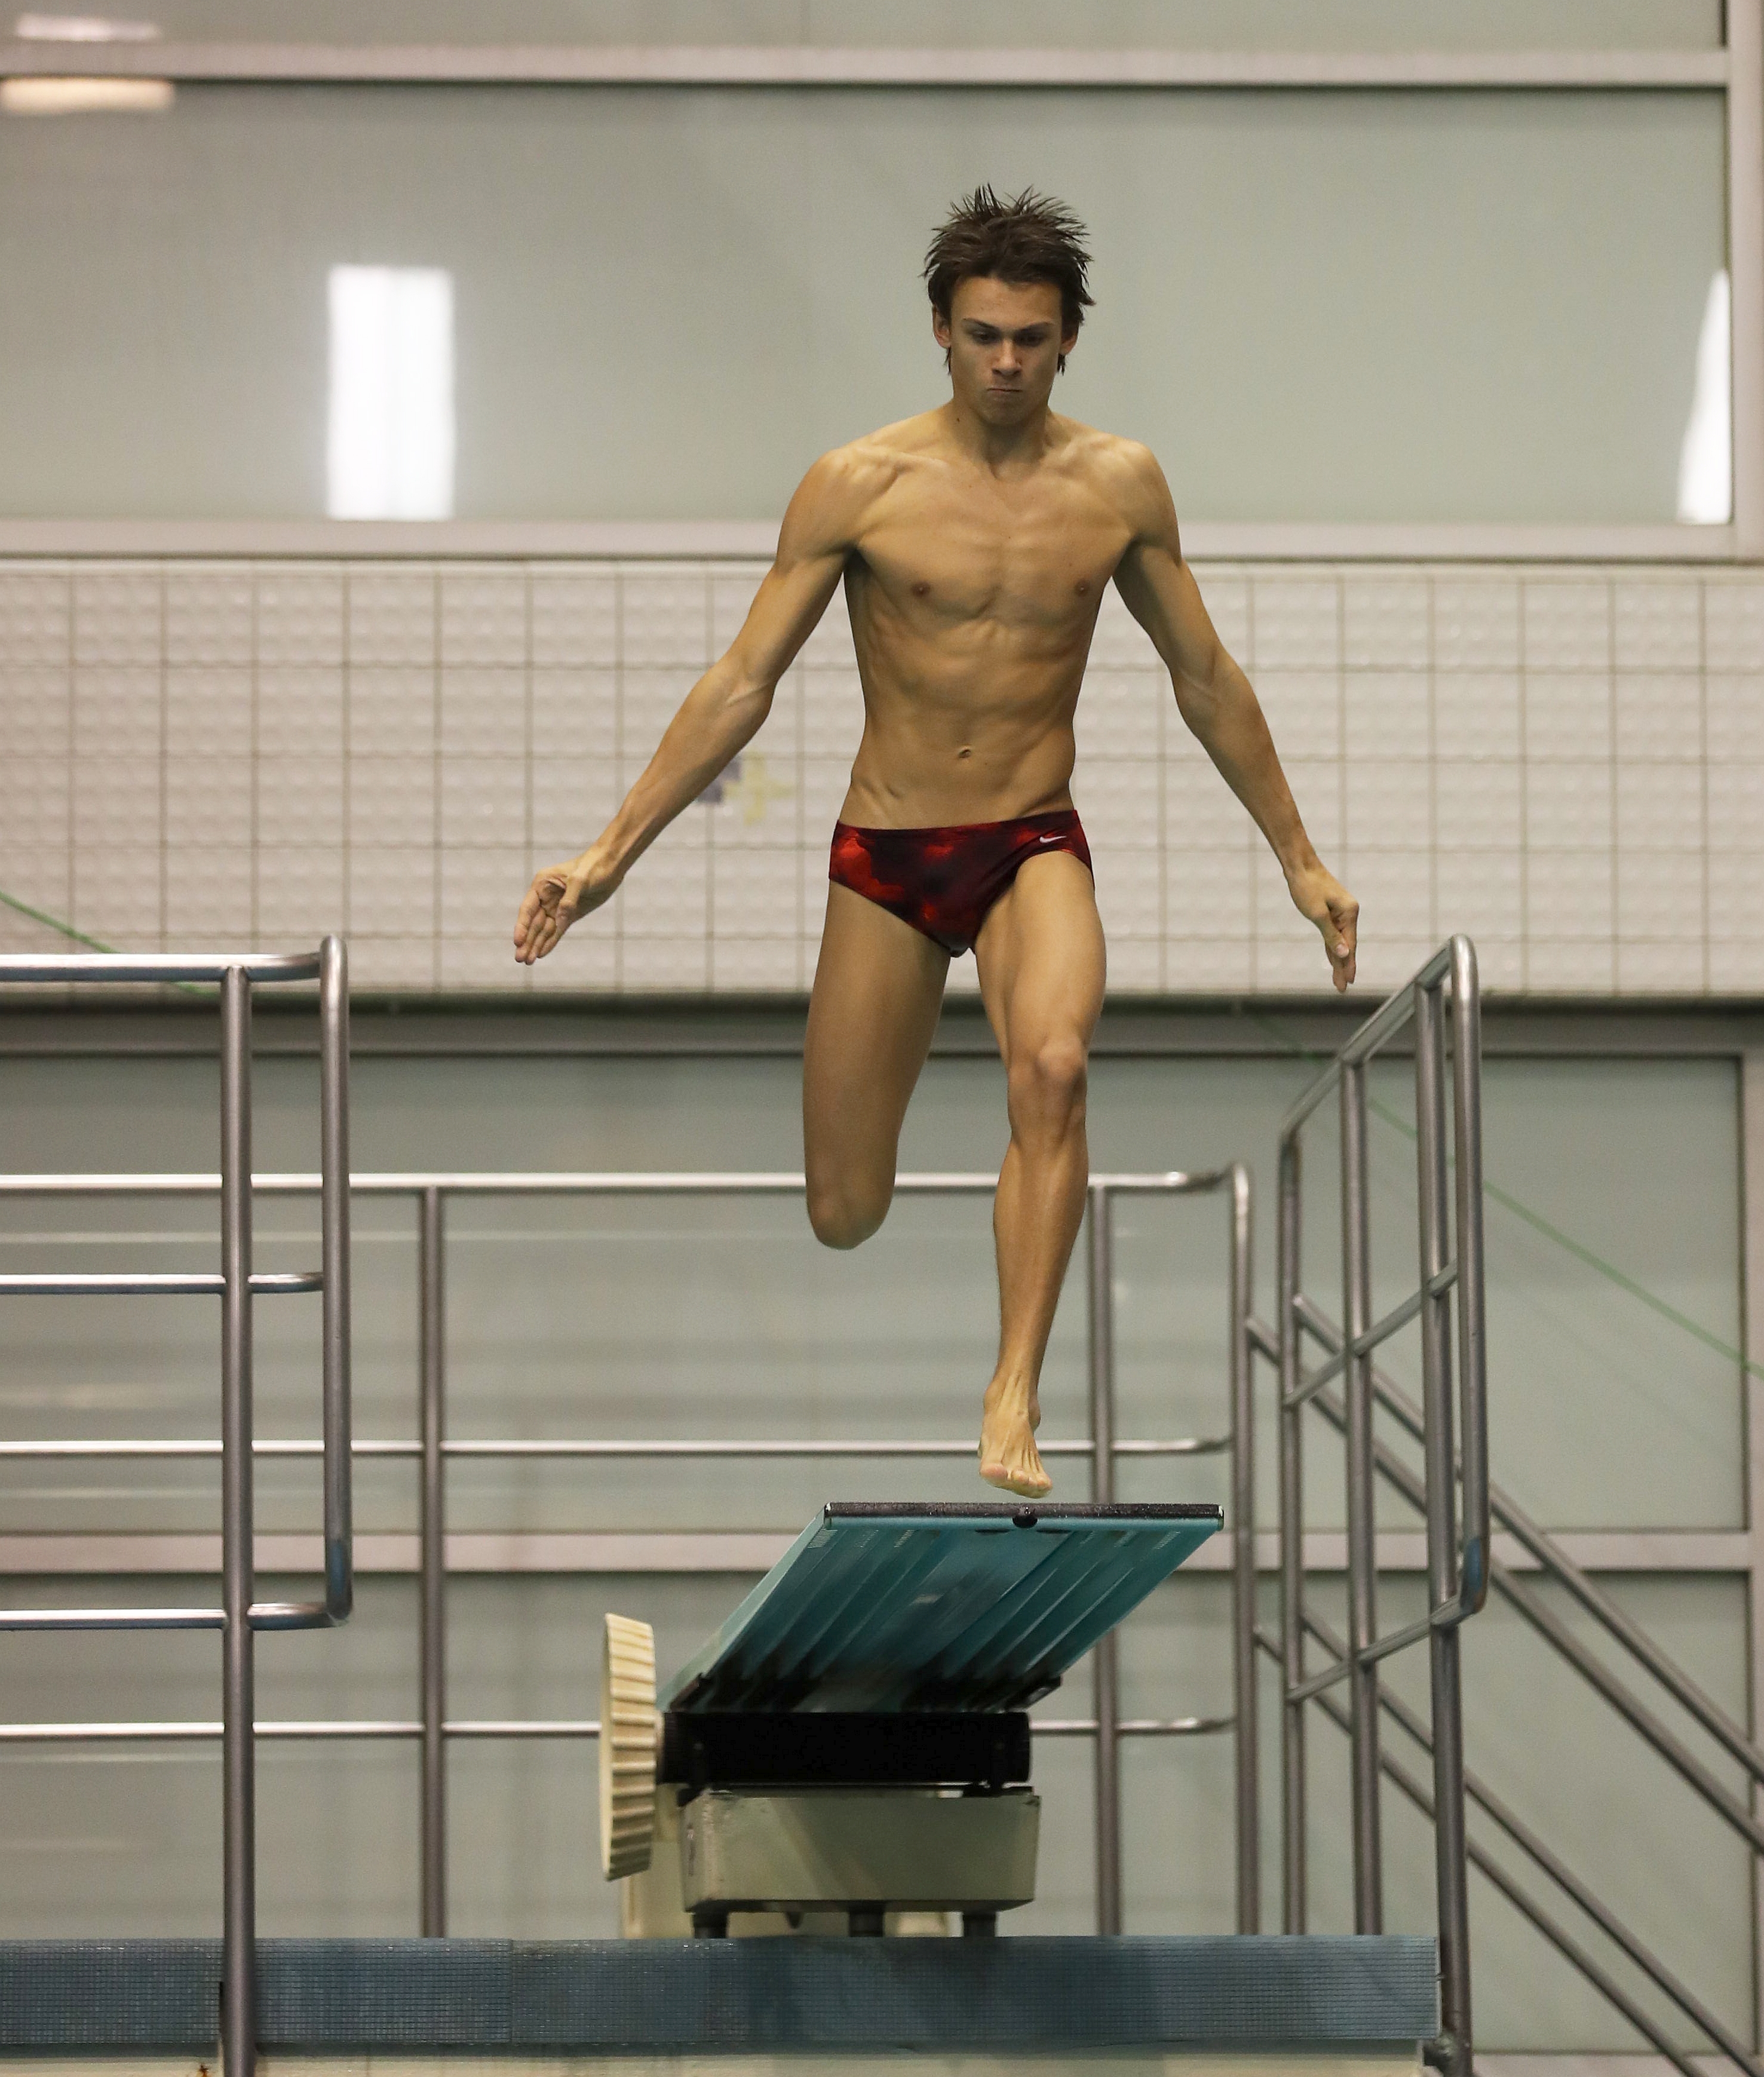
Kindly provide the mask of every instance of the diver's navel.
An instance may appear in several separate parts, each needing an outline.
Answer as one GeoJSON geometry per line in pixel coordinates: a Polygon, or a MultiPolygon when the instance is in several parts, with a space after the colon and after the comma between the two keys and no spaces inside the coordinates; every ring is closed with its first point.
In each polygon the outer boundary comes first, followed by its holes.
{"type": "Polygon", "coordinates": [[[957,754],[958,759],[967,759],[972,755],[971,746],[962,746],[958,750],[957,754]]]}

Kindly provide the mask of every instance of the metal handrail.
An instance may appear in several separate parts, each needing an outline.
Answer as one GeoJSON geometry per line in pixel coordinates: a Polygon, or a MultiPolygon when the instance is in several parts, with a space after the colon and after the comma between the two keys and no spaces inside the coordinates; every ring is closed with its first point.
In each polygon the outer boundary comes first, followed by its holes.
{"type": "MultiPolygon", "coordinates": [[[[1466,1793],[1573,1902],[1719,2049],[1753,2077],[1764,2077],[1764,2063],[1692,1992],[1540,1838],[1472,1771],[1466,1770],[1466,1793]]],[[[1380,1692],[1380,1704],[1384,1713],[1430,1755],[1433,1742],[1428,1727],[1418,1714],[1387,1689],[1380,1692]]],[[[1315,1614],[1307,1614],[1307,1627],[1327,1650],[1339,1655],[1346,1651],[1345,1642],[1315,1614]]]]}
{"type": "MultiPolygon", "coordinates": [[[[1757,1780],[1764,1784],[1764,1750],[1566,1554],[1557,1540],[1539,1525],[1505,1490],[1491,1482],[1489,1491],[1493,1522],[1512,1535],[1673,1697],[1757,1780]]],[[[1423,1434],[1421,1412],[1397,1383],[1375,1365],[1371,1375],[1375,1396],[1417,1441],[1423,1434]]],[[[1304,1300],[1300,1301],[1304,1324],[1326,1343],[1328,1334],[1340,1333],[1304,1300]]]]}
{"type": "MultiPolygon", "coordinates": [[[[1273,1357],[1276,1338],[1251,1315],[1251,1187],[1247,1171],[1238,1165],[1195,1172],[1100,1172],[1089,1180],[1087,1263],[1093,1299],[1089,1346],[1091,1436],[1042,1442],[1045,1455],[1090,1461],[1095,1498],[1110,1497],[1116,1460],[1232,1454],[1234,1655],[1230,1715],[1121,1718],[1112,1652],[1096,1655],[1094,1715],[1036,1721],[1035,1734],[1096,1740],[1098,1929],[1120,1929],[1121,1826],[1116,1744],[1120,1738],[1235,1734],[1237,1913],[1240,1930],[1258,1929],[1259,1846],[1254,1651],[1253,1362],[1273,1357]],[[1114,1436],[1112,1313],[1113,1202],[1118,1195],[1200,1194],[1228,1190],[1230,1268],[1229,1422],[1225,1434],[1162,1438],[1114,1436]]],[[[418,1205],[420,1434],[352,1442],[352,1455],[418,1461],[420,1466],[419,1581],[422,1715],[410,1721],[322,1722],[309,1728],[313,1737],[410,1738],[422,1745],[422,1928],[441,1933],[446,1921],[445,1746],[455,1736],[594,1737],[593,1721],[459,1722],[445,1714],[444,1465],[458,1458],[853,1459],[971,1458],[972,1442],[948,1438],[450,1438],[446,1435],[445,1201],[448,1197],[802,1195],[805,1178],[795,1172],[371,1172],[352,1177],[352,1190],[368,1197],[414,1197],[418,1205]]],[[[0,1197],[204,1197],[218,1193],[222,1178],[211,1173],[97,1174],[0,1175],[0,1197]]],[[[0,1458],[207,1459],[222,1452],[214,1438],[36,1439],[0,1442],[0,1458]]],[[[206,1725],[0,1725],[0,1741],[48,1742],[134,1736],[202,1738],[206,1725]]],[[[995,1175],[932,1171],[897,1178],[898,1195],[990,1194],[995,1175]]],[[[252,1176],[255,1194],[301,1197],[322,1191],[321,1175],[277,1172],[252,1176]]],[[[303,1437],[253,1442],[258,1457],[311,1457],[323,1444],[303,1437]]],[[[279,1725],[264,1734],[287,1738],[310,1734],[298,1725],[279,1725]]]]}
{"type": "Polygon", "coordinates": [[[252,2077],[256,2044],[254,1650],[256,1630],[323,1628],[347,1619],[352,1605],[347,1092],[348,1014],[347,955],[341,939],[331,935],[314,953],[0,955],[0,983],[218,982],[220,1016],[220,1273],[162,1278],[113,1275],[8,1276],[0,1286],[6,1294],[59,1295],[176,1291],[218,1296],[221,1305],[222,1606],[217,1609],[0,1609],[0,1629],[35,1631],[210,1628],[220,1630],[223,1659],[223,2061],[228,2077],[252,2077]],[[319,1600],[259,1603],[254,1596],[252,1300],[260,1294],[314,1288],[322,1292],[322,1359],[324,1592],[319,1600]],[[321,1271],[259,1278],[252,1273],[252,990],[254,983],[318,981],[321,1080],[321,1271]]]}
{"type": "Polygon", "coordinates": [[[1334,1719],[1343,1713],[1326,1691],[1340,1683],[1348,1687],[1355,1931],[1376,1933],[1383,1924],[1379,1663],[1425,1640],[1432,1662],[1434,1832],[1442,2034],[1430,2052],[1454,2077],[1469,2077],[1472,2045],[1459,1629],[1487,1600],[1490,1549],[1482,1214],[1479,993],[1474,947],[1455,935],[1358,1028],[1289,1108],[1280,1129],[1279,1354],[1284,1925],[1302,1933],[1307,1916],[1304,1705],[1314,1700],[1334,1719]],[[1425,1480],[1412,1480],[1427,1529],[1429,1609],[1424,1619],[1380,1635],[1375,1614],[1375,1482],[1383,1455],[1374,1432],[1373,1351],[1417,1319],[1423,1351],[1425,1480]],[[1379,1318],[1372,1317],[1366,1071],[1379,1051],[1413,1022],[1419,1270],[1415,1289],[1379,1318]],[[1313,1675],[1306,1669],[1301,1418],[1307,1405],[1325,1411],[1346,1438],[1349,1637],[1332,1664],[1313,1675]],[[1301,1366],[1301,1334],[1323,1317],[1302,1290],[1300,1181],[1302,1129],[1332,1093],[1339,1105],[1343,1323],[1325,1338],[1326,1361],[1308,1373],[1301,1366]],[[1452,1143],[1447,1152],[1446,1003],[1450,991],[1452,1143]],[[1458,1379],[1454,1407],[1451,1376],[1454,1341],[1458,1379]]]}
{"type": "MultiPolygon", "coordinates": [[[[1508,1871],[1475,1841],[1466,1841],[1466,1863],[1475,1867],[1651,2045],[1685,2077],[1707,2077],[1609,1974],[1516,1881],[1508,1871]]],[[[1436,1800],[1405,1767],[1387,1754],[1380,1753],[1380,1771],[1430,1822],[1437,1823],[1436,1800]]],[[[1350,1720],[1338,1703],[1325,1696],[1318,1704],[1342,1731],[1351,1735],[1350,1720]]]]}
{"type": "MultiPolygon", "coordinates": [[[[1496,1562],[1490,1568],[1494,1589],[1658,1753],[1702,1800],[1758,1854],[1764,1854],[1764,1826],[1654,1713],[1634,1697],[1598,1656],[1588,1650],[1509,1567],[1496,1562]]],[[[1375,1468],[1410,1505],[1421,1511],[1426,1505],[1424,1483],[1380,1442],[1374,1446],[1375,1468]]],[[[1338,1396],[1318,1394],[1317,1406],[1340,1433],[1346,1434],[1346,1411],[1338,1396]]]]}
{"type": "MultiPolygon", "coordinates": [[[[1660,1721],[1621,1687],[1608,1668],[1499,1561],[1489,1567],[1492,1585],[1662,1756],[1692,1790],[1758,1853],[1764,1853],[1764,1829],[1660,1721]]],[[[1764,2065],[1679,1979],[1487,1784],[1465,1769],[1465,1793],[1579,1906],[1647,1978],[1750,2077],[1764,2077],[1764,2065]]],[[[1467,1863],[1481,1872],[1657,2050],[1690,2077],[1704,2077],[1602,1967],[1484,1850],[1467,1838],[1467,1863]]],[[[1414,1509],[1426,1505],[1424,1484],[1389,1447],[1375,1442],[1375,1469],[1414,1509]]],[[[1421,1718],[1383,1688],[1379,1707],[1430,1754],[1434,1744],[1421,1718]]],[[[1433,1814],[1433,1801],[1389,1755],[1379,1755],[1381,1771],[1425,1813],[1433,1814]]],[[[1307,1607],[1304,1626],[1345,1669],[1350,1645],[1307,1607]]],[[[1346,1411],[1336,1393],[1320,1393],[1317,1405],[1339,1433],[1346,1433],[1346,1411]]],[[[1338,1706],[1317,1688],[1320,1706],[1345,1731],[1350,1724],[1338,1706]]]]}

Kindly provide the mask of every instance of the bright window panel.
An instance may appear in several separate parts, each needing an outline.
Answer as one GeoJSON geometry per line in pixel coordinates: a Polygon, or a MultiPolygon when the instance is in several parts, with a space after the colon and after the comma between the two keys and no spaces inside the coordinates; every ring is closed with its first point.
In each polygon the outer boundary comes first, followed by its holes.
{"type": "Polygon", "coordinates": [[[443,269],[358,266],[334,267],[329,281],[329,400],[327,456],[327,514],[335,518],[437,519],[452,516],[455,441],[451,277],[443,269]]]}

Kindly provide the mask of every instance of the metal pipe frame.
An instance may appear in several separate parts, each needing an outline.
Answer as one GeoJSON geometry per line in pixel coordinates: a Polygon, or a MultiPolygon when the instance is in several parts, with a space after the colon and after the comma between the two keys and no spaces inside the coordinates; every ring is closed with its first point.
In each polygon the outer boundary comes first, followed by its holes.
{"type": "MultiPolygon", "coordinates": [[[[224,1726],[218,1721],[97,1721],[0,1725],[0,1744],[109,1742],[197,1742],[221,1739],[224,1726]]],[[[321,1720],[258,1720],[254,1730],[259,1739],[422,1740],[427,1727],[421,1719],[321,1720]]],[[[446,1738],[592,1739],[600,1736],[598,1719],[447,1719],[440,1726],[446,1738]]],[[[1229,1716],[1171,1718],[1120,1718],[1116,1729],[1121,1737],[1184,1737],[1211,1735],[1232,1728],[1235,1719],[1229,1716]]],[[[1092,1718],[1032,1718],[1030,1729],[1033,1736],[1096,1737],[1099,1725],[1092,1718]]]]}
{"type": "MultiPolygon", "coordinates": [[[[1435,993],[1418,988],[1414,993],[1418,1228],[1429,1611],[1456,1607],[1459,1595],[1451,1371],[1451,1299],[1443,1280],[1449,1249],[1448,1180],[1445,1161],[1445,1050],[1440,1001],[1435,993]]],[[[1470,2077],[1464,2045],[1472,2040],[1460,1658],[1457,1625],[1434,1625],[1429,1617],[1436,1848],[1436,1908],[1441,1929],[1442,2026],[1449,2049],[1446,2077],[1470,2077]]],[[[1466,1279],[1464,1298],[1480,1287],[1479,1280],[1466,1279]]],[[[1367,1360],[1367,1387],[1375,1394],[1367,1360]]]]}
{"type": "Polygon", "coordinates": [[[1371,1284],[1365,1064],[1357,1061],[1345,1066],[1338,1079],[1342,1180],[1341,1199],[1343,1309],[1346,1338],[1344,1376],[1346,1407],[1346,1505],[1349,1562],[1350,1709],[1354,1729],[1350,1775],[1354,1930],[1363,1935],[1383,1930],[1383,1866],[1379,1801],[1378,1675],[1369,1654],[1376,1640],[1375,1552],[1375,1518],[1372,1475],[1372,1403],[1367,1355],[1355,1352],[1369,1326],[1371,1284]]]}
{"type": "MultiPolygon", "coordinates": [[[[1745,1803],[1728,1789],[1654,1714],[1637,1700],[1598,1655],[1589,1650],[1536,1594],[1504,1566],[1493,1563],[1488,1570],[1491,1585],[1662,1758],[1708,1806],[1746,1842],[1755,1854],[1764,1854],[1764,1825],[1750,1815],[1745,1803]]],[[[1421,1512],[1426,1505],[1425,1484],[1382,1442],[1375,1443],[1375,1468],[1410,1505],[1421,1512]]],[[[1340,1397],[1327,1392],[1318,1395],[1317,1407],[1345,1435],[1347,1411],[1340,1397]]]]}
{"type": "Polygon", "coordinates": [[[1308,1830],[1304,1709],[1296,1696],[1305,1681],[1302,1421],[1295,1396],[1299,1371],[1298,1299],[1301,1278],[1301,1142],[1296,1134],[1281,1142],[1278,1205],[1279,1456],[1282,1705],[1283,1930],[1288,1934],[1304,1933],[1308,1923],[1308,1830]]]}
{"type": "MultiPolygon", "coordinates": [[[[1468,1860],[1683,2077],[1707,2077],[1690,2057],[1683,2054],[1612,1977],[1477,1842],[1469,1842],[1467,1849],[1468,1860]]],[[[1408,1770],[1387,1754],[1381,1756],[1382,1771],[1425,1818],[1433,1821],[1436,1810],[1431,1793],[1408,1770]]],[[[1445,2065],[1456,2054],[1455,2044],[1444,2042],[1429,2045],[1430,2058],[1445,2065]]],[[[1325,1700],[1320,1705],[1344,1733],[1350,1729],[1346,1716],[1333,1700],[1325,1700]]]]}
{"type": "MultiPolygon", "coordinates": [[[[1462,1775],[1467,1795],[1595,1924],[1717,2048],[1753,2077],[1764,2077],[1764,2062],[1697,1996],[1480,1778],[1467,1770],[1462,1775]]],[[[1380,1698],[1384,1712],[1427,1753],[1433,1754],[1436,1742],[1424,1720],[1387,1690],[1380,1698]]],[[[1346,1646],[1322,1621],[1313,1619],[1311,1627],[1325,1649],[1339,1654],[1346,1646]]]]}
{"type": "MultiPolygon", "coordinates": [[[[1678,1666],[1568,1553],[1561,1539],[1544,1530],[1504,1489],[1491,1483],[1487,1488],[1491,1521],[1514,1538],[1525,1552],[1560,1585],[1758,1782],[1764,1784],[1764,1753],[1683,1668],[1678,1666]]],[[[1371,1373],[1375,1397],[1416,1441],[1425,1441],[1425,1421],[1421,1410],[1396,1381],[1375,1366],[1371,1373]]],[[[1326,1347],[1339,1347],[1341,1330],[1303,1297],[1296,1305],[1298,1323],[1326,1347]]]]}
{"type": "MultiPolygon", "coordinates": [[[[1208,1171],[1096,1174],[1088,1184],[1087,1247],[1090,1436],[1045,1442],[1045,1455],[1089,1459],[1096,1498],[1112,1498],[1117,1459],[1232,1455],[1233,1698],[1230,1717],[1122,1720],[1113,1637],[1096,1648],[1095,1717],[1037,1726],[1051,1734],[1095,1737],[1098,1929],[1118,1932],[1122,1917],[1118,1742],[1122,1736],[1198,1735],[1234,1729],[1237,1914],[1240,1930],[1259,1927],[1259,1805],[1255,1727],[1253,1363],[1276,1352],[1275,1336],[1253,1317],[1251,1183],[1247,1169],[1240,1165],[1208,1171]],[[1124,1439],[1114,1434],[1111,1213],[1115,1197],[1202,1193],[1228,1193],[1229,1258],[1229,1431],[1219,1436],[1124,1439]]],[[[805,1179],[789,1172],[402,1172],[356,1176],[351,1188],[367,1197],[414,1196],[418,1206],[419,1437],[354,1442],[355,1454],[419,1461],[420,1715],[410,1727],[329,1723],[314,1728],[313,1736],[414,1736],[421,1741],[421,1926],[426,1936],[444,1933],[447,1917],[445,1743],[452,1735],[591,1735],[591,1725],[460,1726],[445,1719],[445,1463],[452,1457],[853,1459],[970,1457],[971,1443],[951,1440],[446,1438],[445,1202],[448,1197],[801,1195],[805,1179]]],[[[0,1176],[0,1196],[203,1197],[222,1188],[218,1176],[44,1175],[0,1176]]],[[[221,1446],[207,1438],[165,1442],[140,1439],[0,1442],[0,1456],[208,1458],[221,1446]]],[[[997,1187],[994,1175],[928,1171],[897,1178],[897,1195],[990,1194],[997,1187]]],[[[0,1726],[6,1738],[174,1735],[173,1727],[0,1726]]],[[[252,1179],[258,1193],[298,1197],[322,1191],[323,1178],[305,1173],[268,1173],[252,1179]]],[[[325,1445],[302,1438],[253,1443],[258,1455],[310,1456],[332,1441],[328,1425],[325,1445]]],[[[144,1626],[191,1626],[205,1612],[124,1611],[144,1626]]]]}
{"type": "Polygon", "coordinates": [[[223,1598],[227,1624],[223,1634],[223,1960],[221,2021],[223,2067],[227,2077],[251,2077],[256,2055],[254,1633],[250,1615],[254,1598],[252,1426],[250,994],[248,976],[237,967],[227,970],[222,981],[222,1250],[227,1287],[223,1300],[222,1371],[223,1598]]]}
{"type": "Polygon", "coordinates": [[[0,1613],[0,1627],[10,1630],[218,1629],[222,1641],[223,1960],[219,2028],[226,2077],[253,2077],[256,2050],[254,1655],[256,1630],[324,1627],[347,1618],[352,1604],[352,1438],[350,1413],[347,958],[341,940],[330,937],[311,955],[81,954],[0,955],[0,982],[218,983],[220,1022],[220,1270],[213,1275],[30,1276],[0,1280],[0,1292],[46,1295],[180,1292],[218,1296],[221,1304],[222,1605],[218,1609],[9,1609],[0,1613]],[[259,1293],[322,1290],[324,1597],[314,1603],[258,1603],[255,1596],[253,1513],[252,1301],[259,1293]],[[253,982],[318,981],[321,1035],[321,1271],[259,1277],[252,1272],[252,991],[253,982]]]}
{"type": "Polygon", "coordinates": [[[1483,1605],[1491,1569],[1483,1287],[1479,992],[1474,947],[1461,935],[1447,942],[1363,1023],[1291,1107],[1281,1127],[1279,1311],[1282,1625],[1277,1649],[1283,1674],[1283,1925],[1289,1933],[1304,1930],[1307,1917],[1304,1704],[1314,1698],[1350,1729],[1355,1931],[1383,1929],[1380,1782],[1391,1770],[1380,1750],[1381,1660],[1424,1638],[1430,1649],[1436,1882],[1442,1980],[1442,2037],[1433,2052],[1449,2077],[1470,2077],[1472,2042],[1459,1625],[1483,1605]],[[1426,1524],[1429,1614],[1383,1638],[1376,1632],[1376,1476],[1396,1462],[1374,1432],[1380,1379],[1372,1357],[1379,1343],[1417,1318],[1421,1324],[1425,1403],[1412,1426],[1425,1446],[1425,1480],[1396,1465],[1426,1524]],[[1412,1021],[1415,1030],[1418,1276],[1417,1289],[1379,1320],[1371,1320],[1366,1075],[1371,1060],[1412,1021]],[[1305,1638],[1322,1634],[1304,1604],[1301,1423],[1304,1407],[1314,1405],[1343,1434],[1346,1461],[1348,1639],[1321,1671],[1307,1671],[1305,1638]],[[1302,1129],[1333,1092],[1339,1113],[1343,1325],[1335,1329],[1304,1292],[1300,1271],[1302,1129]],[[1447,1172],[1445,990],[1450,989],[1453,1163],[1447,1172]],[[1324,1342],[1326,1361],[1307,1376],[1300,1365],[1304,1333],[1324,1342]],[[1454,1444],[1452,1364],[1454,1312],[1462,1437],[1454,1444]],[[1326,1693],[1340,1682],[1350,1690],[1346,1713],[1326,1693]],[[1462,1472],[1462,1532],[1456,1517],[1462,1472]]]}
{"type": "Polygon", "coordinates": [[[419,1247],[421,1471],[419,1513],[420,1644],[419,1671],[422,1704],[421,1929],[424,1936],[443,1936],[446,1928],[445,1658],[446,1638],[444,1530],[445,1293],[443,1201],[439,1188],[425,1188],[420,1201],[419,1247]]]}
{"type": "MultiPolygon", "coordinates": [[[[1087,1338],[1092,1501],[1099,1505],[1112,1503],[1115,1496],[1113,1234],[1110,1196],[1106,1184],[1092,1182],[1088,1191],[1087,1241],[1087,1338]]],[[[1094,1767],[1094,1844],[1096,1925],[1099,1935],[1118,1935],[1123,1928],[1118,1735],[1118,1646],[1113,1630],[1099,1640],[1092,1654],[1094,1706],[1097,1729],[1094,1767]]]]}
{"type": "Polygon", "coordinates": [[[1251,1178],[1241,1163],[1231,1170],[1229,1271],[1233,1600],[1234,1758],[1237,1921],[1239,1933],[1258,1933],[1261,1924],[1259,1720],[1255,1648],[1256,1558],[1253,1305],[1253,1209],[1251,1178]]]}

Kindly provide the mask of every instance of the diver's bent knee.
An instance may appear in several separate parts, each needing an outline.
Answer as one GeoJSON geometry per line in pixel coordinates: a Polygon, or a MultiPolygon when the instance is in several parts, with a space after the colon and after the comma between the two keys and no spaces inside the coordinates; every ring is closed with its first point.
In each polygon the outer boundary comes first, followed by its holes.
{"type": "Polygon", "coordinates": [[[831,1249],[848,1250],[859,1247],[881,1226],[888,1211],[892,1191],[864,1196],[842,1188],[818,1188],[811,1184],[807,1195],[807,1209],[812,1229],[818,1240],[831,1249]]]}

